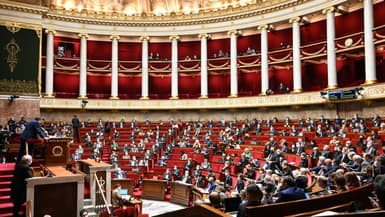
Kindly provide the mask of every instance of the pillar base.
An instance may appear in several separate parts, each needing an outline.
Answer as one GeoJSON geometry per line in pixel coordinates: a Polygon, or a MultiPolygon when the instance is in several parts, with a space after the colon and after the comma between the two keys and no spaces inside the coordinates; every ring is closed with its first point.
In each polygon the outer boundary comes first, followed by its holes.
{"type": "Polygon", "coordinates": [[[304,90],[301,88],[297,88],[299,89],[292,89],[294,90],[290,92],[292,93],[300,93],[304,90]]]}
{"type": "Polygon", "coordinates": [[[201,99],[207,99],[208,97],[208,95],[202,95],[198,98],[201,99]]]}
{"type": "Polygon", "coordinates": [[[108,99],[115,100],[121,99],[117,96],[112,96],[108,99]]]}
{"type": "Polygon", "coordinates": [[[234,93],[233,93],[229,96],[227,97],[230,98],[234,98],[238,97],[238,94],[234,93]]]}
{"type": "Polygon", "coordinates": [[[377,82],[377,80],[366,80],[365,83],[362,84],[363,86],[368,85],[376,84],[377,82]]]}
{"type": "Polygon", "coordinates": [[[146,100],[151,99],[147,96],[143,96],[138,99],[142,100],[146,100]]]}
{"type": "Polygon", "coordinates": [[[327,85],[329,86],[325,89],[330,90],[338,88],[338,85],[327,85]]]}
{"type": "Polygon", "coordinates": [[[180,98],[177,96],[171,96],[169,99],[173,100],[178,99],[180,98]]]}
{"type": "Polygon", "coordinates": [[[46,93],[44,97],[45,98],[55,98],[55,96],[51,93],[46,93]]]}
{"type": "Polygon", "coordinates": [[[88,97],[83,95],[81,96],[79,96],[78,99],[88,99],[88,97]]]}

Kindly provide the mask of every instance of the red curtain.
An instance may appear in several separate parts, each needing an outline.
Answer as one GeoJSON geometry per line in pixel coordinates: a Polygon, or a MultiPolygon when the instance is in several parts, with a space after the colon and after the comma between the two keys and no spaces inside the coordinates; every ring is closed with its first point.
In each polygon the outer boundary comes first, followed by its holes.
{"type": "Polygon", "coordinates": [[[229,38],[226,38],[222,39],[208,40],[207,46],[208,52],[208,58],[213,58],[215,53],[217,56],[219,52],[221,50],[225,53],[230,53],[230,42],[229,38]]]}
{"type": "Polygon", "coordinates": [[[150,98],[157,99],[168,99],[171,95],[171,76],[170,74],[166,75],[154,74],[150,74],[149,79],[149,92],[150,98]]]}
{"type": "Polygon", "coordinates": [[[111,95],[111,75],[110,73],[106,74],[94,73],[88,73],[87,76],[87,92],[89,97],[92,98],[109,98],[111,95]]]}
{"type": "Polygon", "coordinates": [[[186,58],[188,55],[192,60],[195,54],[198,57],[200,57],[201,53],[201,42],[199,41],[192,41],[188,42],[182,42],[178,43],[178,59],[182,60],[186,58]]]}
{"type": "Polygon", "coordinates": [[[282,49],[280,45],[281,45],[281,41],[285,46],[290,45],[291,47],[292,43],[292,29],[290,28],[286,28],[288,29],[284,29],[276,31],[272,31],[268,33],[268,48],[270,51],[275,50],[282,49]]]}
{"type": "Polygon", "coordinates": [[[364,65],[364,61],[363,57],[352,57],[350,58],[338,58],[336,63],[337,69],[336,67],[337,72],[338,86],[341,87],[347,87],[356,86],[362,84],[365,80],[364,65]]]}
{"type": "Polygon", "coordinates": [[[276,93],[280,93],[279,88],[280,83],[282,83],[291,90],[293,89],[293,70],[291,66],[284,67],[278,66],[274,66],[269,69],[269,88],[273,90],[276,93]]]}
{"type": "Polygon", "coordinates": [[[239,95],[242,96],[248,96],[257,95],[262,92],[261,91],[261,75],[260,71],[254,70],[240,70],[238,83],[238,87],[239,95]]]}
{"type": "Polygon", "coordinates": [[[253,35],[245,36],[239,35],[237,41],[237,49],[238,53],[242,53],[245,54],[248,48],[253,49],[258,53],[260,51],[260,47],[261,43],[260,34],[255,34],[253,35]]]}
{"type": "Polygon", "coordinates": [[[138,42],[137,43],[129,42],[119,42],[118,49],[118,59],[124,61],[131,60],[138,60],[140,61],[142,57],[142,43],[138,42]]]}
{"type": "Polygon", "coordinates": [[[140,74],[135,74],[129,75],[121,73],[119,73],[119,87],[118,85],[119,98],[124,99],[137,99],[141,97],[141,88],[142,78],[140,74]]]}
{"type": "Polygon", "coordinates": [[[70,98],[74,98],[78,97],[79,93],[79,86],[80,76],[79,72],[71,72],[59,71],[55,71],[54,76],[54,90],[55,94],[57,97],[70,98]]]}
{"type": "Polygon", "coordinates": [[[380,26],[385,24],[384,14],[385,8],[385,1],[380,2],[382,3],[378,3],[374,5],[374,11],[373,9],[374,17],[374,26],[380,26]]]}
{"type": "Polygon", "coordinates": [[[208,87],[209,97],[228,97],[230,94],[230,72],[212,72],[214,73],[209,73],[208,78],[208,87]]]}
{"type": "Polygon", "coordinates": [[[149,55],[152,53],[154,57],[157,54],[159,54],[159,58],[163,60],[167,58],[168,59],[170,60],[171,58],[171,42],[165,42],[161,43],[149,43],[149,55]]]}
{"type": "Polygon", "coordinates": [[[326,40],[326,22],[325,20],[321,20],[321,21],[316,22],[302,26],[301,27],[300,29],[301,33],[301,44],[304,45],[312,43],[326,40]]]}
{"type": "Polygon", "coordinates": [[[314,62],[310,62],[304,63],[304,72],[302,75],[302,86],[304,91],[314,91],[321,90],[327,87],[327,67],[326,60],[322,61],[314,62]]]}
{"type": "Polygon", "coordinates": [[[200,74],[179,74],[178,79],[178,89],[179,97],[182,98],[198,98],[200,95],[200,89],[201,87],[200,82],[201,78],[200,74]]]}
{"type": "Polygon", "coordinates": [[[94,41],[88,40],[87,43],[87,58],[93,60],[111,60],[112,50],[112,42],[110,41],[94,41]]]}
{"type": "MultiPolygon", "coordinates": [[[[354,12],[343,15],[337,16],[335,18],[335,31],[336,37],[339,37],[363,31],[363,11],[361,8],[360,10],[354,11],[354,12]]],[[[325,31],[326,33],[326,28],[325,31]]]]}

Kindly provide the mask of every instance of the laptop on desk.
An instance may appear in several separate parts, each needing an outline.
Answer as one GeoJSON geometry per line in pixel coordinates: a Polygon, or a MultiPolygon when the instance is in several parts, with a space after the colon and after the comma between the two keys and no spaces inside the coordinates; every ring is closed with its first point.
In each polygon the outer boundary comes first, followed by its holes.
{"type": "Polygon", "coordinates": [[[120,191],[119,192],[121,196],[124,196],[129,194],[129,190],[127,189],[120,189],[120,191]]]}

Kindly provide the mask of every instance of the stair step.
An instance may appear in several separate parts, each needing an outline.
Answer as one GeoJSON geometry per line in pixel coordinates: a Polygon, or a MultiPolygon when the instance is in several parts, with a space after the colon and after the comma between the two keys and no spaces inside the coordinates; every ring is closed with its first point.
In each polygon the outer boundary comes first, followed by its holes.
{"type": "Polygon", "coordinates": [[[12,213],[13,205],[13,204],[9,202],[7,203],[0,203],[0,215],[2,215],[12,213]]]}
{"type": "Polygon", "coordinates": [[[0,181],[3,181],[1,182],[6,181],[11,181],[13,176],[13,173],[9,174],[5,174],[1,173],[3,175],[0,175],[0,181]]]}
{"type": "Polygon", "coordinates": [[[4,196],[0,196],[0,204],[10,202],[10,196],[8,195],[2,195],[4,196]]]}
{"type": "Polygon", "coordinates": [[[0,196],[9,196],[10,194],[10,190],[12,189],[8,188],[2,188],[4,189],[0,189],[0,196]]]}
{"type": "Polygon", "coordinates": [[[11,184],[11,181],[1,181],[0,179],[0,188],[10,188],[11,184]]]}
{"type": "Polygon", "coordinates": [[[12,217],[13,216],[12,212],[7,213],[1,214],[0,213],[0,217],[12,217]]]}

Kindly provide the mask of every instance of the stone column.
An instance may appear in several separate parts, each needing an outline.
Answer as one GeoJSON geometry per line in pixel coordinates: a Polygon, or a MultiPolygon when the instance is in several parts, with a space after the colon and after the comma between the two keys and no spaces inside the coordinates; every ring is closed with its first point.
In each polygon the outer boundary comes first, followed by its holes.
{"type": "Polygon", "coordinates": [[[236,30],[233,30],[228,32],[228,35],[230,35],[230,86],[230,96],[228,97],[237,97],[238,95],[238,83],[237,64],[237,35],[240,33],[236,30]]]}
{"type": "Polygon", "coordinates": [[[141,92],[142,91],[141,95],[142,95],[140,99],[149,99],[149,79],[148,60],[148,45],[150,38],[151,37],[145,36],[141,36],[140,39],[142,42],[142,88],[141,92]]]}
{"type": "Polygon", "coordinates": [[[336,59],[335,38],[335,8],[333,7],[329,7],[331,8],[324,9],[322,13],[326,14],[327,32],[327,58],[328,80],[328,89],[334,89],[338,87],[337,80],[336,63],[336,59]]]}
{"type": "Polygon", "coordinates": [[[208,79],[207,60],[207,40],[209,37],[209,35],[207,34],[200,34],[199,37],[201,41],[201,94],[200,98],[208,98],[208,79]]]}
{"type": "Polygon", "coordinates": [[[267,33],[268,25],[264,24],[266,25],[262,25],[258,26],[258,30],[262,31],[261,32],[261,94],[264,95],[266,94],[266,90],[270,89],[269,88],[268,71],[268,38],[267,33]]]}
{"type": "Polygon", "coordinates": [[[302,75],[301,66],[300,47],[301,43],[300,32],[300,24],[301,18],[299,17],[295,17],[289,20],[289,23],[293,24],[292,25],[292,38],[293,66],[293,92],[296,93],[302,92],[302,75]]]}
{"type": "Polygon", "coordinates": [[[371,0],[363,0],[364,16],[364,34],[365,56],[365,84],[372,84],[377,82],[376,73],[376,59],[374,42],[373,33],[373,1],[371,0]]]}
{"type": "Polygon", "coordinates": [[[119,99],[118,94],[118,41],[120,38],[119,36],[115,35],[114,35],[109,38],[112,40],[112,50],[111,69],[111,95],[110,99],[119,99]]]}
{"type": "Polygon", "coordinates": [[[47,39],[46,58],[46,74],[45,93],[45,97],[54,97],[53,91],[54,77],[54,34],[57,33],[53,30],[48,30],[48,29],[45,31],[47,35],[47,39]]]}
{"type": "Polygon", "coordinates": [[[80,40],[80,72],[79,91],[79,97],[77,98],[83,98],[81,99],[87,98],[87,41],[88,35],[86,34],[79,34],[80,40]]]}
{"type": "Polygon", "coordinates": [[[176,99],[180,98],[178,96],[178,44],[179,36],[170,36],[169,39],[171,40],[172,44],[172,48],[171,71],[171,98],[169,99],[176,99]]]}

